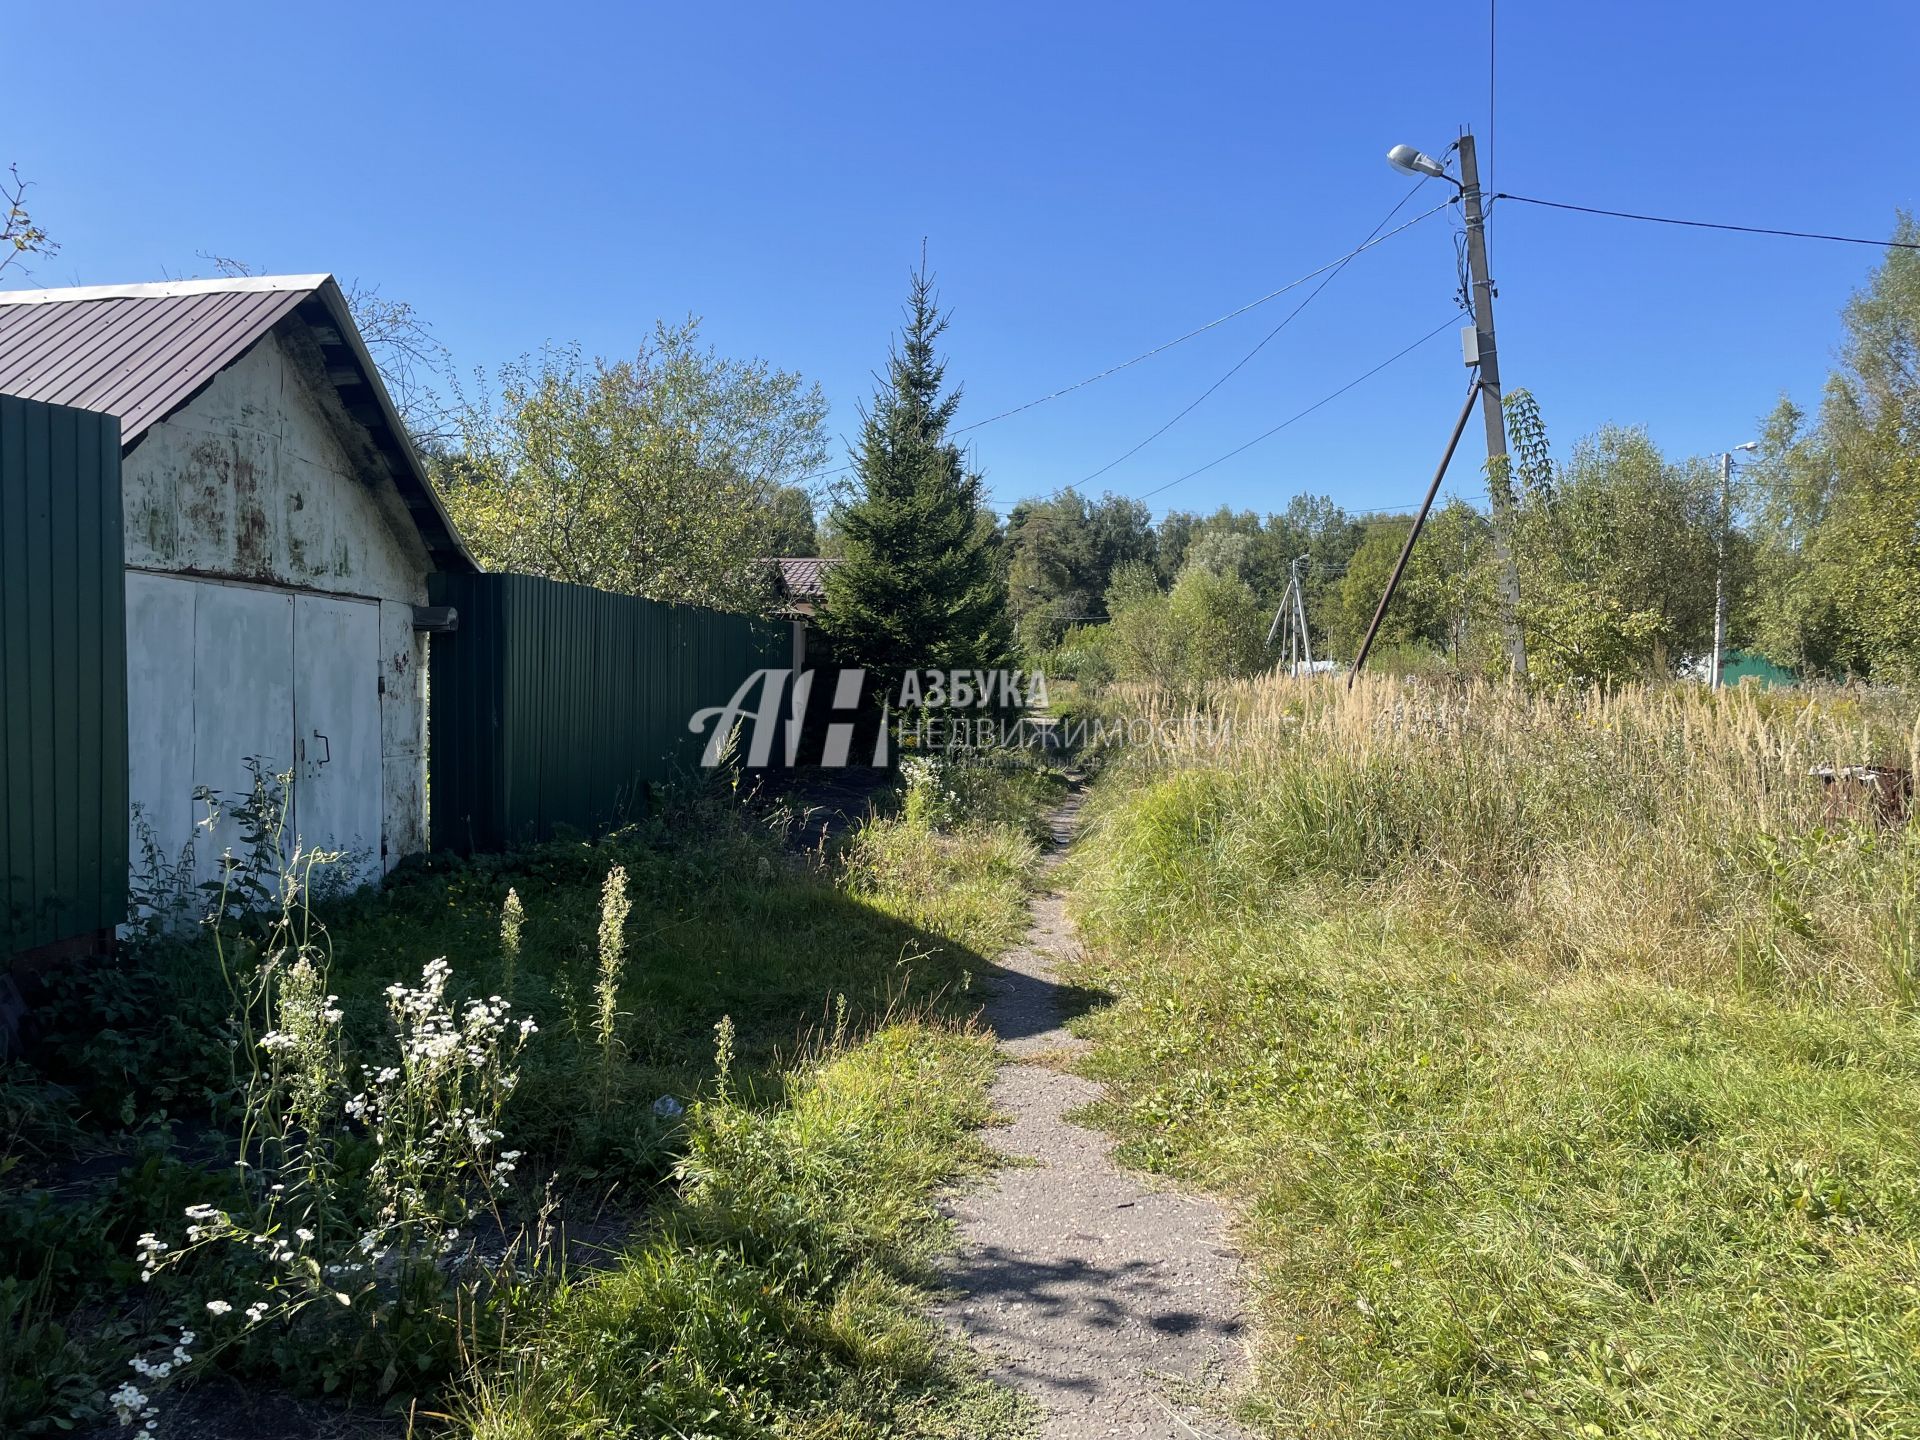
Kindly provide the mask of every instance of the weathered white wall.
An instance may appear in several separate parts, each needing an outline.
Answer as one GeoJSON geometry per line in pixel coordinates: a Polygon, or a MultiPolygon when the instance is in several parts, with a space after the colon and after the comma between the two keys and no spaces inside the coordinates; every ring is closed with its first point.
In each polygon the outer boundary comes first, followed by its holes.
{"type": "Polygon", "coordinates": [[[137,568],[200,573],[363,597],[424,603],[428,558],[393,483],[349,457],[347,422],[333,393],[274,336],[264,339],[172,417],[152,427],[129,458],[124,473],[127,564],[137,568]]]}
{"type": "MultiPolygon", "coordinates": [[[[126,559],[130,570],[195,575],[380,601],[378,674],[367,679],[379,692],[382,843],[385,867],[425,847],[425,636],[413,631],[411,605],[425,602],[430,561],[397,490],[311,360],[277,334],[263,340],[173,416],[150,429],[123,466],[126,559]]],[[[177,738],[153,708],[172,702],[159,686],[160,656],[131,653],[136,637],[154,629],[133,613],[154,592],[129,585],[129,743],[134,795],[155,802],[181,780],[177,738]]],[[[262,677],[285,669],[286,657],[258,656],[262,677]]],[[[155,837],[174,854],[193,836],[164,833],[155,837]]],[[[224,703],[196,681],[195,705],[224,703]]],[[[246,665],[223,684],[246,683],[246,665]]],[[[152,806],[168,816],[179,813],[173,802],[152,806]]]]}

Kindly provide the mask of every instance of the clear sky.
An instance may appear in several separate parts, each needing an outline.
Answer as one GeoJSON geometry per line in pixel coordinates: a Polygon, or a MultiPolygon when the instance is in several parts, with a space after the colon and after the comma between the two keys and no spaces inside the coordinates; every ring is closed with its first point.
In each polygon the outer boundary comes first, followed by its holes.
{"type": "MultiPolygon", "coordinates": [[[[1400,140],[1437,153],[1467,124],[1479,135],[1490,188],[1620,209],[1879,237],[1920,200],[1920,7],[1907,0],[1855,3],[1498,3],[1497,97],[1490,115],[1487,4],[1452,4],[774,3],[581,5],[252,4],[11,4],[0,16],[0,156],[34,181],[34,214],[66,247],[24,284],[109,283],[209,272],[200,250],[281,272],[330,271],[415,303],[466,370],[563,340],[609,356],[629,353],[657,318],[697,314],[722,352],[762,357],[822,382],[836,436],[853,436],[923,239],[952,318],[949,377],[965,383],[964,424],[1059,388],[1244,304],[1354,247],[1407,190],[1382,153],[1400,140]]],[[[1782,391],[1814,401],[1839,339],[1838,311],[1881,252],[1855,247],[1679,230],[1502,205],[1489,224],[1505,380],[1538,394],[1557,450],[1605,421],[1641,423],[1675,456],[1746,441],[1782,391]]],[[[1166,434],[1085,488],[1139,495],[1218,457],[1341,386],[1448,319],[1456,280],[1450,218],[1442,213],[1355,260],[1293,323],[1166,434]]],[[[1297,490],[1325,491],[1354,508],[1405,504],[1422,491],[1466,384],[1452,329],[1276,437],[1151,498],[1153,508],[1276,507],[1297,490]]],[[[1002,501],[1076,482],[1134,446],[1221,377],[1307,293],[1304,287],[1097,385],[971,433],[977,461],[1002,501]]],[[[1463,449],[1461,492],[1479,490],[1477,427],[1463,449]]],[[[1399,213],[1405,219],[1444,197],[1436,181],[1399,213]]]]}

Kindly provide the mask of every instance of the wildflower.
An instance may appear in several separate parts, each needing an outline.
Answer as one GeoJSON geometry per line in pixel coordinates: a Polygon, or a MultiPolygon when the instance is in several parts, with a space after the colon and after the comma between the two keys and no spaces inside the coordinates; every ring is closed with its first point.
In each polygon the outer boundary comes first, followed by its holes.
{"type": "Polygon", "coordinates": [[[151,1403],[150,1398],[130,1382],[125,1382],[108,1397],[123,1426],[131,1423],[136,1419],[143,1416],[151,1403]]]}
{"type": "Polygon", "coordinates": [[[233,1307],[227,1301],[216,1299],[206,1302],[206,1309],[215,1316],[222,1316],[230,1312],[233,1307]]]}

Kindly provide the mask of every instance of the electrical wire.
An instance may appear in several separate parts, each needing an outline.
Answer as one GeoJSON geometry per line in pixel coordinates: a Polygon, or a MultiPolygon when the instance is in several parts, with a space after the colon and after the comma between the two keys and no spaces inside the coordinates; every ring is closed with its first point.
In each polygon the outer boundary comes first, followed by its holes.
{"type": "MultiPolygon", "coordinates": [[[[1456,203],[1452,197],[1383,234],[1380,230],[1420,187],[1415,185],[1361,245],[1263,295],[1193,329],[1094,374],[1016,406],[951,430],[952,435],[967,433],[1060,398],[1130,368],[1266,304],[1331,271],[1337,271],[1360,254],[1379,245],[1456,203]]],[[[856,467],[851,463],[809,473],[792,482],[797,484],[838,475],[856,467]]]]}
{"type": "Polygon", "coordinates": [[[1420,187],[1414,186],[1361,245],[1272,291],[1192,330],[1088,377],[1019,405],[955,429],[950,433],[959,434],[999,421],[1064,396],[1131,367],[1263,305],[1330,271],[1336,271],[1367,250],[1373,248],[1454,203],[1453,197],[1384,234],[1379,231],[1420,187]]]}
{"type": "Polygon", "coordinates": [[[1493,144],[1495,136],[1497,14],[1497,0],[1489,0],[1488,55],[1488,98],[1487,145],[1483,160],[1483,183],[1490,184],[1491,177],[1493,144]]]}
{"type": "Polygon", "coordinates": [[[1703,221],[1619,211],[1504,193],[1500,193],[1491,198],[1580,213],[1660,224],[1761,235],[1824,241],[1897,249],[1920,250],[1920,242],[1871,239],[1831,234],[1703,221]]]}
{"type": "Polygon", "coordinates": [[[1161,493],[1197,476],[1267,440],[1379,373],[1457,324],[1459,317],[1454,315],[1380,363],[1283,421],[1231,450],[1172,480],[1130,498],[1142,500],[1161,493]]]}
{"type": "Polygon", "coordinates": [[[1421,187],[1417,185],[1408,190],[1359,246],[1326,268],[1320,283],[1253,347],[1197,397],[1158,428],[1121,455],[1075,482],[1075,486],[1088,484],[1133,456],[1164,434],[1212,395],[1296,319],[1332,282],[1351,260],[1367,249],[1419,223],[1455,203],[1453,196],[1383,235],[1382,231],[1421,187]]]}

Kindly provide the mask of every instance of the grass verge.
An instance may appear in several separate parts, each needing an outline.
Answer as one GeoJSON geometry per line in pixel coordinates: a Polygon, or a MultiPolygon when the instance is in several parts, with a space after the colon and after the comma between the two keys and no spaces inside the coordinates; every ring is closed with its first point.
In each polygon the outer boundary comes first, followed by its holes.
{"type": "Polygon", "coordinates": [[[1380,682],[1355,692],[1284,683],[1225,697],[1243,727],[1236,743],[1188,764],[1122,760],[1096,790],[1093,826],[1070,870],[1074,909],[1093,951],[1087,979],[1121,998],[1086,1023],[1124,1159],[1222,1192],[1239,1201],[1264,1335],[1249,1415],[1278,1433],[1339,1435],[1906,1436],[1920,1434],[1920,1154],[1920,1031],[1910,1007],[1919,834],[1837,808],[1806,775],[1811,763],[1899,755],[1912,714],[1864,710],[1858,701],[1662,693],[1551,700],[1380,682]]]}

